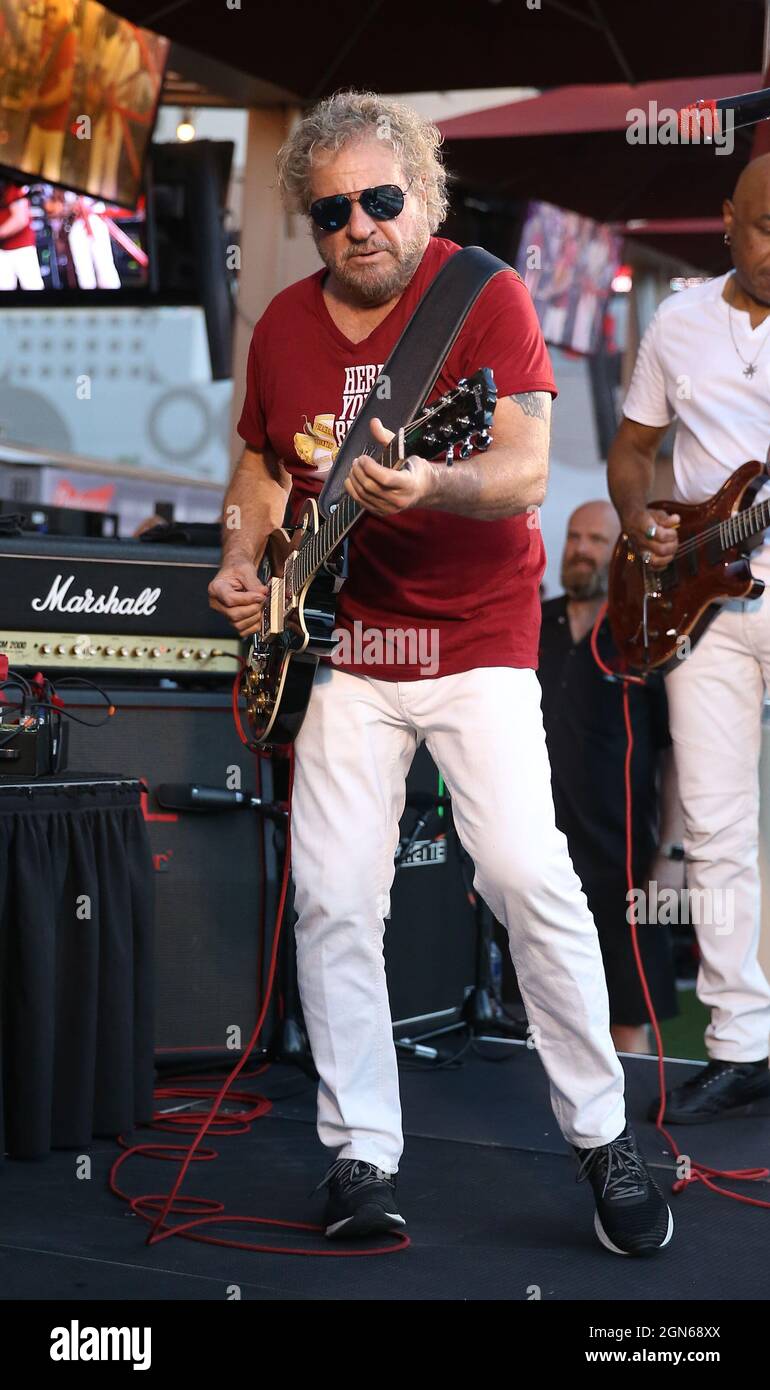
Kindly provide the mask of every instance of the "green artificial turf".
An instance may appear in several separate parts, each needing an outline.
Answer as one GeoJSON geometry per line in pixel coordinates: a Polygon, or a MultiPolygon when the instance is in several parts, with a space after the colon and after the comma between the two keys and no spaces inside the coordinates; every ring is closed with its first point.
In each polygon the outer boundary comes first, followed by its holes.
{"type": "Polygon", "coordinates": [[[665,1056],[696,1060],[707,1059],[704,1041],[704,1031],[709,1019],[708,1012],[698,999],[693,989],[678,989],[679,1015],[660,1024],[665,1056]]]}

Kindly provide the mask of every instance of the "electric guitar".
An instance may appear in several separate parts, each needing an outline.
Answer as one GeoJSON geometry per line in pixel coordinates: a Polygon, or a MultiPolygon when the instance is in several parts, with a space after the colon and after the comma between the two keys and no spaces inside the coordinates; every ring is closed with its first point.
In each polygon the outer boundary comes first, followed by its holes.
{"type": "Polygon", "coordinates": [[[758,491],[768,480],[767,465],[751,460],[737,469],[719,491],[700,505],[665,501],[650,502],[650,508],[680,515],[678,548],[670,564],[659,570],[645,564],[626,534],[620,535],[609,570],[608,617],[615,644],[628,667],[642,672],[673,669],[681,657],[689,652],[716,616],[722,602],[730,598],[755,598],[762,594],[765,584],[752,574],[747,553],[759,545],[770,522],[770,501],[753,502],[758,491]]]}
{"type": "MultiPolygon", "coordinates": [[[[258,569],[259,580],[268,587],[259,630],[248,641],[246,661],[240,684],[253,743],[265,746],[291,743],[300,729],[310,697],[312,684],[320,657],[331,655],[337,645],[334,627],[336,594],[344,581],[344,565],[340,556],[340,544],[366,511],[347,493],[323,522],[315,498],[306,500],[292,533],[282,527],[272,532],[258,569]]],[[[458,443],[460,457],[488,448],[492,440],[490,429],[497,397],[492,371],[484,367],[442,397],[384,447],[373,442],[365,451],[386,467],[401,469],[410,453],[433,459],[446,451],[448,464],[458,443]]]]}

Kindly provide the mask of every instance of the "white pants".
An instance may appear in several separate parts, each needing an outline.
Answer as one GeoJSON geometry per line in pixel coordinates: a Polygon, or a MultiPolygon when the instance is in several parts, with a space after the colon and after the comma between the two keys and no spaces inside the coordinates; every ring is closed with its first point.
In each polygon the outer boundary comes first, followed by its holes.
{"type": "Polygon", "coordinates": [[[322,1142],[343,1157],[368,1161],[395,1173],[403,1148],[397,1067],[383,957],[383,939],[408,768],[423,737],[451,792],[456,830],[477,867],[474,883],[497,918],[505,924],[532,1035],[549,1078],[553,1111],[566,1140],[580,1147],[595,1147],[615,1139],[624,1129],[623,1074],[610,1037],[608,999],[597,932],[569,857],[565,836],[556,829],[537,677],[531,669],[481,668],[457,675],[404,682],[382,682],[329,667],[318,670],[307,714],[297,740],[292,825],[299,986],[309,1038],[319,1075],[318,1130],[322,1142]]]}
{"type": "Polygon", "coordinates": [[[119,118],[115,115],[105,114],[98,118],[93,127],[87,186],[90,191],[109,201],[117,197],[118,191],[118,171],[123,139],[123,129],[119,118]]]}
{"type": "MultiPolygon", "coordinates": [[[[738,1062],[757,1061],[767,1057],[770,1034],[770,987],[757,959],[760,925],[760,888],[758,863],[759,763],[763,690],[770,681],[770,599],[727,604],[686,659],[666,677],[669,717],[684,818],[689,890],[705,894],[696,929],[701,955],[696,993],[712,1014],[705,1036],[708,1053],[713,1059],[738,1062]]],[[[770,582],[770,574],[755,565],[756,573],[770,582]]]]}
{"type": "Polygon", "coordinates": [[[120,279],[113,259],[112,242],[108,229],[99,215],[91,214],[88,219],[88,228],[84,218],[79,217],[74,221],[69,233],[68,241],[78,284],[81,289],[103,288],[108,289],[120,288],[120,279]]]}
{"type": "Polygon", "coordinates": [[[12,290],[18,287],[27,290],[44,290],[44,284],[41,273],[36,246],[28,246],[5,250],[0,250],[0,290],[12,290]]]}
{"type": "Polygon", "coordinates": [[[45,180],[58,181],[61,177],[62,156],[66,131],[51,130],[32,124],[29,129],[22,161],[23,167],[27,175],[40,174],[45,180]]]}

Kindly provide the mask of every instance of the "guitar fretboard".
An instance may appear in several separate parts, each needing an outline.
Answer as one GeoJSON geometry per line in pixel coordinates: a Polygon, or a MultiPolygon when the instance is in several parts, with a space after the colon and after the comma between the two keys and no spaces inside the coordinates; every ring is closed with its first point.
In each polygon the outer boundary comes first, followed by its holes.
{"type": "MultiPolygon", "coordinates": [[[[364,510],[347,492],[329,518],[316,533],[302,542],[296,554],[293,575],[293,591],[298,593],[326,560],[330,557],[345,535],[364,510]]],[[[377,461],[391,469],[396,461],[398,435],[391,442],[383,447],[377,461]]]]}
{"type": "Polygon", "coordinates": [[[720,540],[723,549],[731,548],[740,542],[751,538],[770,527],[770,500],[757,503],[746,509],[738,512],[719,524],[720,540]]]}

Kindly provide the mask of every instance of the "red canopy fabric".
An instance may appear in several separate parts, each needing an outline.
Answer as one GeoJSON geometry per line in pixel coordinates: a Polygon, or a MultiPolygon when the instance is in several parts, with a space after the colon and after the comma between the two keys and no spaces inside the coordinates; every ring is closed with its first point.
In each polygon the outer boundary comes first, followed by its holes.
{"type": "Polygon", "coordinates": [[[634,108],[650,109],[651,103],[656,102],[659,117],[665,110],[678,109],[701,98],[716,99],[758,89],[761,85],[761,73],[751,72],[641,83],[635,86],[624,84],[569,86],[555,88],[535,97],[447,119],[437,123],[445,138],[452,140],[536,136],[623,129],[628,125],[628,113],[634,108]]]}
{"type": "MultiPolygon", "coordinates": [[[[642,219],[718,218],[723,199],[731,195],[740,172],[751,157],[755,127],[735,130],[733,141],[669,143],[667,130],[663,126],[660,138],[637,143],[628,139],[630,113],[638,109],[662,119],[693,101],[741,94],[762,87],[761,74],[746,70],[696,79],[682,78],[633,85],[623,84],[558,87],[533,98],[441,121],[445,161],[462,195],[510,200],[534,199],[553,203],[609,223],[642,219]]],[[[710,246],[709,257],[720,256],[719,239],[712,233],[694,233],[710,246]]]]}

